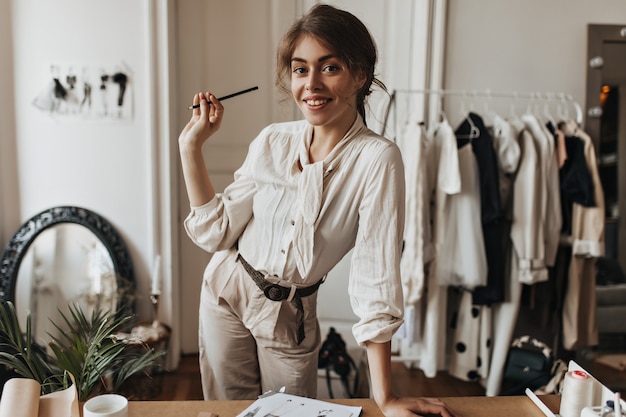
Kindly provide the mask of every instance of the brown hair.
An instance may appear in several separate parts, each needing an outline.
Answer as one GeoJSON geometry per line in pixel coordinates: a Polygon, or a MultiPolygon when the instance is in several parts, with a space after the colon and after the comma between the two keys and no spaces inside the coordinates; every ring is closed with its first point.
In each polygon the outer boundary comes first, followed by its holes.
{"type": "Polygon", "coordinates": [[[370,33],[364,24],[351,13],[326,4],[318,4],[310,9],[308,13],[292,25],[288,32],[284,35],[278,48],[276,85],[284,91],[289,92],[286,82],[291,73],[291,59],[297,43],[303,36],[308,35],[315,38],[338,55],[346,63],[348,70],[353,74],[365,76],[365,83],[357,93],[357,110],[365,121],[365,99],[371,92],[371,87],[373,83],[386,91],[384,84],[375,77],[375,67],[377,60],[377,51],[375,43],[370,33]]]}

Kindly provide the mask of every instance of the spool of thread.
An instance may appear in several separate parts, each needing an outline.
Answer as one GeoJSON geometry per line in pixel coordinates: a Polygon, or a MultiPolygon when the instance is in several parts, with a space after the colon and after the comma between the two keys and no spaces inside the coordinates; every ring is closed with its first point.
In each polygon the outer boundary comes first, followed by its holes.
{"type": "Polygon", "coordinates": [[[580,417],[582,411],[585,407],[592,406],[593,394],[593,380],[585,371],[576,370],[566,373],[563,385],[559,413],[561,417],[580,417]]]}

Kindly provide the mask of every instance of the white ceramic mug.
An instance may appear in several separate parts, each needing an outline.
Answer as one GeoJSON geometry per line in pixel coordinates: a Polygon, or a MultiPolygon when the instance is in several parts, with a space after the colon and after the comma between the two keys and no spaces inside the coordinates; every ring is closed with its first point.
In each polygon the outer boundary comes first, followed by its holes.
{"type": "Polygon", "coordinates": [[[116,394],[103,394],[90,399],[83,405],[83,417],[128,417],[128,400],[123,396],[116,394]]]}
{"type": "Polygon", "coordinates": [[[613,413],[611,410],[610,414],[607,414],[602,406],[589,406],[582,409],[580,417],[613,417],[613,413]]]}

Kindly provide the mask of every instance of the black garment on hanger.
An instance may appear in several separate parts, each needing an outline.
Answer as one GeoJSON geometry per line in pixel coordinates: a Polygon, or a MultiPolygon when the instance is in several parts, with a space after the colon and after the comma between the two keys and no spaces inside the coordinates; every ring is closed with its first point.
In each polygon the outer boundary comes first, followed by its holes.
{"type": "Polygon", "coordinates": [[[591,207],[595,206],[595,197],[593,180],[587,164],[584,149],[585,145],[582,139],[576,136],[565,136],[566,151],[568,156],[559,172],[562,216],[563,221],[562,232],[568,235],[571,234],[572,210],[573,203],[577,203],[586,207],[591,207]]]}
{"type": "MultiPolygon", "coordinates": [[[[469,136],[472,128],[470,120],[479,131],[479,136],[469,140],[478,165],[479,175],[481,210],[481,221],[488,268],[487,285],[475,288],[473,292],[473,303],[477,305],[487,305],[504,301],[505,268],[504,255],[502,249],[503,215],[500,196],[498,167],[497,158],[490,133],[482,118],[478,114],[471,112],[455,131],[455,135],[465,138],[469,136]]],[[[460,147],[467,143],[467,139],[457,139],[457,145],[460,147]]]]}

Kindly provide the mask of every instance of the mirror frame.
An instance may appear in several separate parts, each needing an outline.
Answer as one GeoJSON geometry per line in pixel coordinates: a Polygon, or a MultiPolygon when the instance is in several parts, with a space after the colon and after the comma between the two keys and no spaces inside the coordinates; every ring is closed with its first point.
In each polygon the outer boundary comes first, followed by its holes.
{"type": "Polygon", "coordinates": [[[131,298],[135,283],[133,263],[126,245],[124,241],[114,227],[103,217],[85,208],[73,206],[59,206],[50,208],[39,213],[27,220],[17,231],[8,244],[0,260],[0,301],[7,301],[16,302],[16,283],[20,265],[28,249],[38,235],[52,226],[65,223],[79,224],[90,230],[102,243],[110,255],[117,276],[118,288],[127,288],[132,291],[125,291],[117,305],[129,308],[132,304],[131,298]]]}
{"type": "MultiPolygon", "coordinates": [[[[591,65],[591,59],[603,55],[603,47],[605,43],[626,43],[626,25],[606,24],[587,24],[587,62],[586,69],[587,73],[586,94],[586,108],[584,126],[587,133],[594,142],[595,151],[598,157],[600,150],[601,116],[589,111],[594,108],[600,107],[600,92],[603,81],[602,70],[602,65],[595,67],[591,65]]],[[[626,194],[622,191],[626,181],[626,152],[622,151],[618,153],[617,165],[618,169],[617,179],[618,183],[618,208],[623,217],[626,212],[626,194]]],[[[626,221],[618,221],[617,243],[618,249],[617,258],[622,268],[626,270],[626,221]]],[[[618,137],[618,141],[622,140],[624,133],[620,133],[618,137]]],[[[622,132],[626,127],[620,127],[622,132]]]]}
{"type": "Polygon", "coordinates": [[[622,34],[622,30],[626,28],[626,25],[602,24],[588,24],[587,29],[587,72],[586,95],[586,108],[584,125],[586,131],[589,135],[595,141],[594,145],[598,148],[598,141],[600,137],[600,117],[594,116],[589,114],[589,109],[600,106],[600,92],[602,84],[602,66],[595,68],[591,67],[590,62],[592,58],[602,55],[603,45],[606,42],[617,42],[622,43],[626,42],[626,38],[622,34]]]}

